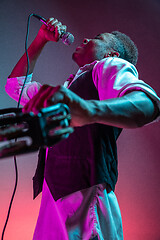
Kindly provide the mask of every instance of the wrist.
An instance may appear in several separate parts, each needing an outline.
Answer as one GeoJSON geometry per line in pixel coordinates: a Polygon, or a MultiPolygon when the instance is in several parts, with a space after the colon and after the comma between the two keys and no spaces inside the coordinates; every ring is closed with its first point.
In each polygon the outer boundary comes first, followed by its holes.
{"type": "Polygon", "coordinates": [[[35,39],[38,44],[40,45],[44,45],[48,42],[50,41],[46,38],[44,30],[40,28],[40,29],[35,39]]]}
{"type": "Polygon", "coordinates": [[[108,107],[107,103],[104,103],[104,101],[96,100],[89,100],[87,101],[90,107],[89,106],[90,111],[89,109],[89,115],[90,123],[104,123],[104,119],[107,119],[109,113],[108,111],[108,107]]]}

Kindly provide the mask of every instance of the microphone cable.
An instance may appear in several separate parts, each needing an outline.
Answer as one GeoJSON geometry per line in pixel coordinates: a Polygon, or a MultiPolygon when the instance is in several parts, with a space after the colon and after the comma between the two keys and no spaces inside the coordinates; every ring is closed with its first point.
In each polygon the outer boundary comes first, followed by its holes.
{"type": "MultiPolygon", "coordinates": [[[[35,15],[32,13],[28,16],[27,25],[27,29],[25,41],[25,51],[27,59],[27,69],[25,78],[20,94],[17,106],[17,109],[21,108],[20,107],[20,103],[22,95],[27,79],[29,72],[30,65],[29,61],[28,50],[27,44],[28,45],[29,28],[30,24],[30,18],[35,15]]],[[[6,219],[3,229],[1,237],[1,240],[5,239],[4,238],[5,231],[6,229],[10,214],[12,205],[15,195],[17,189],[18,179],[18,175],[17,160],[16,156],[14,156],[14,160],[15,176],[15,183],[12,195],[9,206],[6,219]]],[[[17,139],[14,140],[17,141],[17,139]]]]}

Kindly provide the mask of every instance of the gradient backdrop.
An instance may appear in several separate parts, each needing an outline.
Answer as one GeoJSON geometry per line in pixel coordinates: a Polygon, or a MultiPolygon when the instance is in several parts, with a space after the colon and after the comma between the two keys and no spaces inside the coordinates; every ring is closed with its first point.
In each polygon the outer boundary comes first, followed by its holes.
{"type": "MultiPolygon", "coordinates": [[[[119,30],[129,35],[136,43],[139,49],[139,59],[137,67],[141,78],[151,85],[157,92],[160,96],[160,85],[159,81],[160,69],[159,57],[160,51],[160,0],[154,0],[69,0],[30,0],[26,1],[20,0],[0,0],[0,98],[0,109],[17,106],[15,102],[7,96],[4,88],[7,76],[9,75],[13,67],[24,51],[24,43],[26,32],[27,18],[30,13],[38,13],[46,18],[53,16],[59,19],[68,26],[68,31],[72,32],[75,36],[75,44],[69,47],[65,46],[60,42],[56,44],[49,43],[44,50],[35,67],[34,79],[38,80],[42,83],[49,83],[54,85],[61,84],[70,74],[75,72],[77,67],[71,60],[72,52],[78,44],[82,41],[84,37],[93,37],[98,33],[115,30],[119,30]]],[[[159,139],[160,129],[160,123],[154,123],[141,129],[131,130],[124,130],[118,141],[119,165],[119,180],[116,188],[116,192],[121,209],[123,221],[125,240],[160,240],[160,159],[159,155],[160,149],[159,139]]],[[[4,240],[31,240],[37,218],[41,195],[36,200],[32,201],[32,177],[35,170],[37,159],[37,153],[18,157],[19,181],[18,186],[4,240]]],[[[15,178],[14,166],[12,157],[0,161],[0,233],[5,221],[9,203],[13,190],[15,178]]],[[[29,42],[34,38],[41,24],[38,20],[32,18],[30,28],[29,42]]]]}

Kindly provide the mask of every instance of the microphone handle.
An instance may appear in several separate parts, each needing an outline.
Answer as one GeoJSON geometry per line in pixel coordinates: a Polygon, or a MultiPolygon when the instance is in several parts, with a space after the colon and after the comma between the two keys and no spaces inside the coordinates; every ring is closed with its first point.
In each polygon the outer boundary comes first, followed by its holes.
{"type": "MultiPolygon", "coordinates": [[[[74,37],[71,33],[63,31],[61,31],[60,39],[61,37],[61,39],[64,44],[69,46],[70,45],[74,42],[74,37]]],[[[41,22],[47,26],[49,25],[46,23],[46,19],[43,17],[39,15],[35,14],[32,15],[41,21],[41,22]]]]}
{"type": "MultiPolygon", "coordinates": [[[[40,20],[41,22],[47,26],[49,25],[46,23],[46,19],[42,17],[40,20]]],[[[65,33],[67,33],[65,31],[61,31],[60,39],[61,38],[62,38],[65,33]]]]}

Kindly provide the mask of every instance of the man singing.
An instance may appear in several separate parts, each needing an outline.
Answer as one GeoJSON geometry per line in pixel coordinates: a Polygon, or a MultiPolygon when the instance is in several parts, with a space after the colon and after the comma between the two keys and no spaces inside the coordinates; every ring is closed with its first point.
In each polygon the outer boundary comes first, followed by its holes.
{"type": "MultiPolygon", "coordinates": [[[[34,112],[36,115],[40,109],[60,102],[67,104],[70,109],[72,119],[71,124],[74,128],[74,132],[66,139],[47,149],[41,148],[39,155],[39,160],[37,169],[34,178],[35,198],[42,188],[42,199],[37,223],[33,238],[35,240],[67,239],[74,240],[80,239],[87,240],[91,239],[108,240],[122,240],[123,236],[121,216],[120,211],[116,197],[114,193],[118,175],[117,164],[117,156],[116,141],[120,134],[123,128],[135,128],[140,127],[158,118],[159,114],[159,98],[153,89],[143,81],[138,79],[138,74],[135,66],[137,61],[138,53],[136,46],[130,38],[124,34],[117,31],[110,33],[105,33],[99,34],[92,39],[85,38],[79,47],[77,47],[72,56],[73,59],[79,68],[76,74],[70,76],[63,86],[42,85],[32,80],[32,75],[35,64],[43,48],[49,41],[57,42],[61,35],[62,31],[66,31],[66,26],[54,18],[49,18],[46,25],[42,25],[36,37],[31,44],[28,50],[30,62],[30,73],[22,95],[21,104],[24,105],[23,112],[34,112]],[[61,224],[57,228],[57,222],[61,224]],[[54,214],[58,211],[58,216],[54,214]]],[[[25,78],[27,61],[25,53],[14,68],[7,81],[6,88],[6,92],[17,101],[25,78]]]]}

